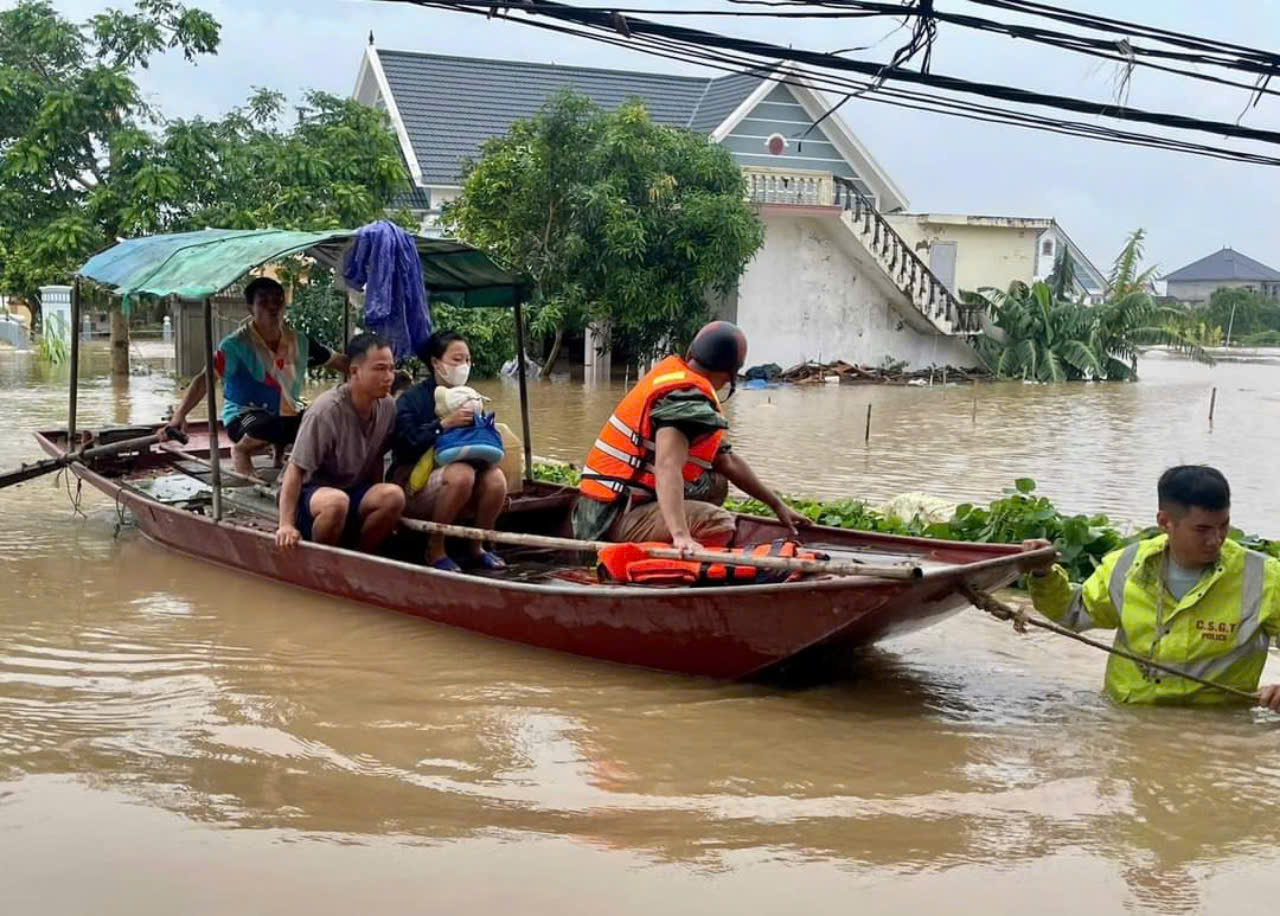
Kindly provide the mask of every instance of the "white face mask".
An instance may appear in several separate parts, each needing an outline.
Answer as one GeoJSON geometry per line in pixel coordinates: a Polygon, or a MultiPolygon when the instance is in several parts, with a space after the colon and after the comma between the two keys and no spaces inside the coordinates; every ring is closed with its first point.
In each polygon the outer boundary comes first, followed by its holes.
{"type": "Polygon", "coordinates": [[[454,364],[446,366],[442,366],[438,371],[438,375],[443,379],[445,384],[449,387],[456,387],[465,385],[468,380],[471,366],[469,363],[454,364]]]}

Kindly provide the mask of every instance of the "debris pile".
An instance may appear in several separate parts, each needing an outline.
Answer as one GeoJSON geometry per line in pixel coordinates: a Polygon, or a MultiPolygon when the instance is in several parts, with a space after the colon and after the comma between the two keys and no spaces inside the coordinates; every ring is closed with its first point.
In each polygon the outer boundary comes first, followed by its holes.
{"type": "Polygon", "coordinates": [[[807,361],[782,371],[774,364],[753,368],[746,373],[748,379],[759,379],[805,385],[829,383],[879,383],[914,384],[970,383],[991,378],[989,372],[983,367],[962,368],[951,366],[936,366],[908,371],[901,362],[874,367],[854,365],[841,360],[828,363],[807,361]]]}

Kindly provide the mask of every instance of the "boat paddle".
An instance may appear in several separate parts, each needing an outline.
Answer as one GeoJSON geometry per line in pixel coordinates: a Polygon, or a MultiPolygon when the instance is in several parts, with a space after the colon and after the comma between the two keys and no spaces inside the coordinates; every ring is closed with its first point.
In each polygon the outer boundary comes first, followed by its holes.
{"type": "MultiPolygon", "coordinates": [[[[160,441],[160,434],[155,434],[134,438],[91,448],[84,446],[74,451],[67,452],[59,456],[23,465],[11,471],[0,473],[0,489],[13,485],[56,471],[73,463],[81,463],[111,456],[124,452],[146,449],[160,441]]],[[[166,437],[184,443],[189,440],[185,433],[175,427],[166,427],[166,437]]]]}
{"type": "MultiPolygon", "coordinates": [[[[913,565],[873,565],[856,562],[812,560],[796,558],[760,557],[745,555],[730,555],[709,550],[687,551],[636,544],[647,556],[658,558],[689,560],[720,564],[816,574],[865,576],[874,578],[917,579],[923,575],[921,567],[913,565]]],[[[400,524],[411,530],[466,539],[583,552],[598,552],[602,549],[617,546],[614,542],[593,541],[493,530],[403,518],[400,524]]]]}

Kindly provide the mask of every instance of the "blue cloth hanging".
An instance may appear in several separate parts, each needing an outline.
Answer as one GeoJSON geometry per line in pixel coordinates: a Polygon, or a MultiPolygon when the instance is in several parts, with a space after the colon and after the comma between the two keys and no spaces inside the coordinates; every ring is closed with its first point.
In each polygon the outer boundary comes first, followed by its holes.
{"type": "Polygon", "coordinates": [[[421,353],[432,332],[432,322],[419,254],[413,236],[389,221],[378,221],[362,227],[345,261],[343,275],[349,287],[365,293],[365,328],[390,338],[395,359],[400,360],[421,353]]]}

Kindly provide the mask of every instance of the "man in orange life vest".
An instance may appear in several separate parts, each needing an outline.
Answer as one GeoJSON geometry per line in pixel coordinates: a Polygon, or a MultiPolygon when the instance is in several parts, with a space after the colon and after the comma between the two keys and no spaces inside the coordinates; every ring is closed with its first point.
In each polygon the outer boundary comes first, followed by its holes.
{"type": "Polygon", "coordinates": [[[731,544],[735,533],[735,517],[714,502],[723,500],[721,477],[770,507],[794,536],[797,528],[810,522],[786,506],[723,441],[728,425],[717,390],[728,383],[732,396],[738,372],[746,359],[747,341],[742,331],[730,322],[715,321],[700,329],[684,358],[672,355],[658,363],[621,401],[602,430],[586,460],[573,517],[574,536],[581,539],[644,542],[669,542],[682,551],[731,544]]]}

